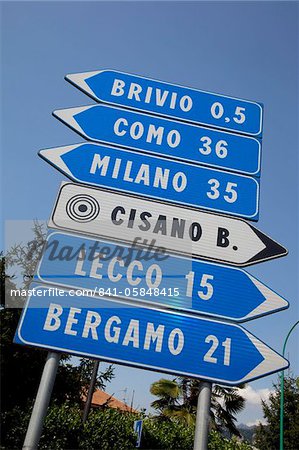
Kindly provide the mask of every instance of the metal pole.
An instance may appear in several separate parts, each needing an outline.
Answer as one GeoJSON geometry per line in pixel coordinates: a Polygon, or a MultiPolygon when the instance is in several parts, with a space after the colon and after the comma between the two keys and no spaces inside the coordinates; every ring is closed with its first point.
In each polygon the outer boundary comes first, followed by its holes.
{"type": "Polygon", "coordinates": [[[39,441],[42,432],[44,419],[45,418],[51,395],[60,359],[60,353],[49,352],[47,358],[42,375],[37,394],[31,416],[26,435],[23,447],[23,450],[37,450],[39,441]]]}
{"type": "Polygon", "coordinates": [[[84,408],[83,417],[83,423],[85,423],[88,417],[90,410],[95,385],[100,362],[99,360],[98,360],[94,362],[94,364],[93,369],[91,377],[90,383],[86,400],[84,408]]]}
{"type": "Polygon", "coordinates": [[[200,381],[200,390],[198,398],[196,420],[195,434],[194,445],[194,450],[207,450],[208,446],[209,427],[210,417],[211,394],[212,392],[212,383],[200,381]]]}
{"type": "Polygon", "coordinates": [[[132,413],[133,409],[133,404],[134,398],[135,390],[133,390],[131,402],[130,412],[132,413]]]}
{"type": "MultiPolygon", "coordinates": [[[[284,450],[284,441],[283,443],[284,437],[283,429],[284,421],[284,371],[281,372],[280,381],[280,450],[284,450]]],[[[299,321],[297,321],[291,328],[288,333],[285,339],[283,347],[283,356],[285,355],[285,351],[287,342],[290,335],[293,330],[299,323],[299,321]]]]}

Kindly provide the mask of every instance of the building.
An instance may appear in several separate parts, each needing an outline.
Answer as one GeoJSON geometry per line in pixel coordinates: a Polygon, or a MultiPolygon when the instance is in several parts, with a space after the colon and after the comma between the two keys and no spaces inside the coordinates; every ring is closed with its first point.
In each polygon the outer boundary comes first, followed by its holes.
{"type": "MultiPolygon", "coordinates": [[[[132,408],[123,402],[101,390],[97,389],[94,393],[92,398],[91,407],[94,408],[109,407],[117,409],[121,411],[126,412],[138,413],[138,411],[133,408],[132,408]]],[[[87,396],[82,396],[83,405],[84,403],[85,405],[86,397],[87,396]]]]}

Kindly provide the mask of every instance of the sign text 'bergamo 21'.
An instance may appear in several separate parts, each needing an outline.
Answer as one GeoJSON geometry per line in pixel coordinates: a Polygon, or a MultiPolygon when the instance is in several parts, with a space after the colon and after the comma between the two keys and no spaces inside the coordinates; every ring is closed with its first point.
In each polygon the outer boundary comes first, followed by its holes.
{"type": "Polygon", "coordinates": [[[191,315],[139,306],[127,302],[102,297],[72,296],[66,291],[60,296],[53,296],[54,287],[48,286],[40,286],[32,284],[31,289],[31,297],[26,306],[16,338],[18,342],[75,354],[95,358],[182,375],[212,380],[224,384],[233,385],[248,381],[273,372],[280,368],[285,368],[289,365],[286,360],[246,330],[238,325],[201,318],[191,315]],[[37,291],[43,295],[37,295],[37,291]]]}

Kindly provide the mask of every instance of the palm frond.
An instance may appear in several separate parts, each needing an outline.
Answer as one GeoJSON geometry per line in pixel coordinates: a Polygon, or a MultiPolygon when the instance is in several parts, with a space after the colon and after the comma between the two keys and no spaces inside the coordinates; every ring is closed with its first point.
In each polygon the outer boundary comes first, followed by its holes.
{"type": "Polygon", "coordinates": [[[155,382],[151,385],[150,390],[151,394],[155,395],[159,397],[170,397],[174,399],[176,399],[180,396],[181,390],[179,384],[174,381],[167,379],[160,379],[159,381],[155,382]]]}

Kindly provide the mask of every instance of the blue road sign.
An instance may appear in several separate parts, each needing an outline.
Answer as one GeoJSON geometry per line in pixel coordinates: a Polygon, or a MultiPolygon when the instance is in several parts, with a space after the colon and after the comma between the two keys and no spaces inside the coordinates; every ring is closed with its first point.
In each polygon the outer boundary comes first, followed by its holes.
{"type": "Polygon", "coordinates": [[[140,448],[141,442],[142,432],[143,420],[137,420],[135,421],[134,422],[134,431],[137,435],[136,448],[140,448]]]}
{"type": "Polygon", "coordinates": [[[217,130],[152,116],[105,105],[94,105],[53,111],[53,115],[87,139],[105,144],[117,145],[131,149],[153,153],[173,159],[225,169],[256,176],[260,175],[261,141],[254,138],[217,130]]]}
{"type": "Polygon", "coordinates": [[[223,212],[253,220],[258,220],[259,182],[254,178],[219,170],[164,159],[158,157],[91,143],[85,143],[39,151],[39,155],[71,179],[81,183],[112,189],[183,205],[223,212]]]}
{"type": "Polygon", "coordinates": [[[288,367],[288,362],[246,330],[237,325],[200,318],[175,312],[158,310],[137,306],[127,301],[115,301],[110,299],[81,296],[49,286],[32,285],[30,298],[25,308],[17,332],[15,342],[83,356],[150,369],[219,382],[223,384],[234,385],[261,377],[288,367]]]}
{"type": "Polygon", "coordinates": [[[203,91],[186,87],[112,70],[103,70],[91,72],[66,75],[67,80],[97,101],[152,113],[168,117],[172,117],[182,120],[251,135],[261,136],[262,130],[262,105],[258,103],[223,95],[203,91]]]}
{"type": "Polygon", "coordinates": [[[288,302],[255,278],[242,270],[234,268],[171,255],[152,248],[145,249],[138,246],[138,242],[128,246],[105,240],[96,240],[74,235],[51,231],[47,238],[45,249],[37,269],[36,280],[57,286],[87,290],[93,295],[115,298],[129,298],[137,304],[147,303],[159,307],[164,307],[241,322],[288,308],[288,302]]]}

